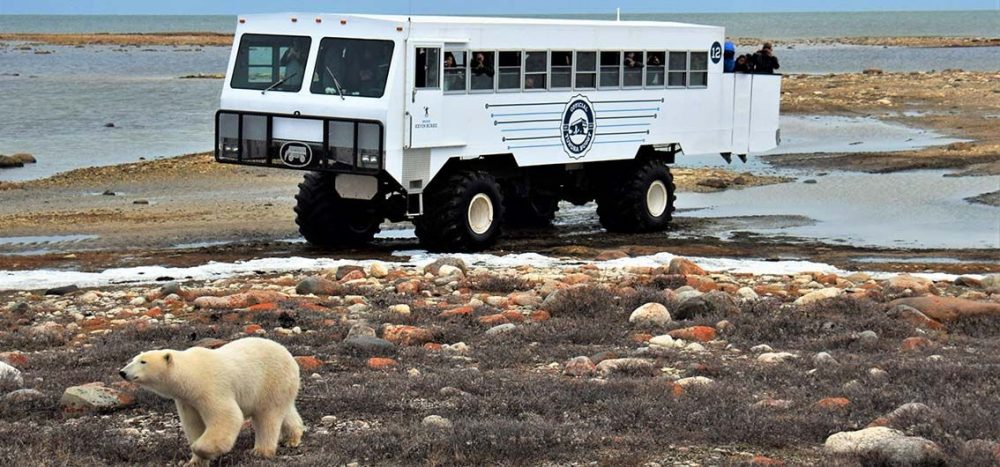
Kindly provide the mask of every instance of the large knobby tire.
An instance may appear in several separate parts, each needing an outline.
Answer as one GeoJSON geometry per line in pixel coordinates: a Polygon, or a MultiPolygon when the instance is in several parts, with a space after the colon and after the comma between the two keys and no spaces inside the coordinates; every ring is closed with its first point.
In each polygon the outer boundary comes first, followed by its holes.
{"type": "Polygon", "coordinates": [[[311,244],[327,248],[348,247],[357,246],[370,242],[379,230],[383,218],[376,201],[345,199],[340,197],[335,188],[336,174],[308,173],[299,185],[299,193],[295,196],[297,203],[294,209],[296,216],[295,220],[303,237],[311,244]]]}
{"type": "Polygon", "coordinates": [[[674,209],[675,187],[669,168],[665,163],[656,160],[636,161],[631,169],[624,171],[605,188],[599,198],[597,211],[601,223],[608,231],[626,233],[664,231],[671,220],[674,209]]]}
{"type": "Polygon", "coordinates": [[[503,199],[499,186],[494,178],[487,173],[479,171],[462,171],[451,175],[442,180],[437,180],[424,194],[423,206],[424,214],[414,220],[416,234],[425,248],[432,251],[479,251],[492,245],[500,235],[504,213],[503,199]]]}
{"type": "Polygon", "coordinates": [[[511,227],[532,228],[541,228],[551,226],[557,212],[559,199],[553,196],[532,196],[525,198],[521,197],[515,198],[505,197],[505,208],[506,212],[505,223],[511,227]]]}

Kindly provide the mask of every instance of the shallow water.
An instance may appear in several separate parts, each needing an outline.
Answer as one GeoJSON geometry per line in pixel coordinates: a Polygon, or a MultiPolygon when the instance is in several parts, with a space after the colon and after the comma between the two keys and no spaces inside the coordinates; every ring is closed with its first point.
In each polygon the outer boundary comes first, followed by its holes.
{"type": "Polygon", "coordinates": [[[945,171],[919,171],[887,174],[836,173],[816,178],[816,185],[797,182],[714,193],[684,193],[677,197],[678,209],[698,209],[684,214],[696,217],[721,217],[775,215],[805,216],[814,219],[816,223],[775,228],[752,228],[745,231],[771,235],[778,234],[850,244],[855,246],[941,248],[1000,248],[1000,208],[968,203],[962,198],[1000,189],[1000,176],[982,177],[944,177],[945,171]]]}

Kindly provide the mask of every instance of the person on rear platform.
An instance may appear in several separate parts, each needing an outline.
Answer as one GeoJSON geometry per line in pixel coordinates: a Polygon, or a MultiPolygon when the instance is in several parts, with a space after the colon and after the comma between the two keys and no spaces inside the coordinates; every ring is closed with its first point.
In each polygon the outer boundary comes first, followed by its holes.
{"type": "Polygon", "coordinates": [[[736,60],[735,56],[736,50],[733,42],[727,40],[725,43],[723,56],[724,58],[724,73],[731,73],[735,72],[736,60]]]}
{"type": "Polygon", "coordinates": [[[771,43],[765,42],[761,50],[755,53],[752,58],[752,68],[753,72],[763,74],[773,74],[780,66],[777,58],[773,55],[771,43]]]}

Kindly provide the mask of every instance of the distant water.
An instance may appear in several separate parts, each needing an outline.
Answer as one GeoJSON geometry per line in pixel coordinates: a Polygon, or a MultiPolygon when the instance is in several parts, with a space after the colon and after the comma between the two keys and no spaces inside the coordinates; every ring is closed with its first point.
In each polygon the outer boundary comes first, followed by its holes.
{"type": "MultiPolygon", "coordinates": [[[[664,13],[646,14],[623,13],[622,20],[658,20],[724,26],[730,36],[780,39],[799,38],[873,36],[959,36],[998,37],[1000,33],[1000,9],[981,11],[912,12],[771,13],[699,14],[664,13]]],[[[0,15],[0,32],[40,32],[63,33],[98,32],[171,32],[184,31],[233,32],[237,19],[232,16],[78,16],[0,15]]],[[[613,19],[610,5],[608,15],[559,15],[565,17],[600,19],[613,19]]],[[[434,11],[439,14],[449,14],[445,11],[434,11]]],[[[332,2],[329,11],[336,7],[332,2]]]]}

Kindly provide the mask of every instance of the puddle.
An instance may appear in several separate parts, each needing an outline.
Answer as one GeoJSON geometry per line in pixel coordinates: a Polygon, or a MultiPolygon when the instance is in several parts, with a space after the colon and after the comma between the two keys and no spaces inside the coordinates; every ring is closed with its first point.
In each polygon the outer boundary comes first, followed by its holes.
{"type": "Polygon", "coordinates": [[[852,261],[860,263],[882,263],[886,262],[899,263],[924,264],[958,264],[963,262],[957,258],[939,257],[925,257],[903,258],[894,257],[890,258],[876,257],[859,257],[855,258],[852,258],[852,261]]]}
{"type": "Polygon", "coordinates": [[[11,237],[0,237],[0,247],[7,246],[30,246],[47,245],[69,243],[77,243],[88,240],[100,238],[95,235],[63,235],[61,236],[33,236],[11,237]]]}
{"type": "Polygon", "coordinates": [[[688,214],[694,217],[796,216],[811,218],[816,222],[799,225],[767,226],[747,226],[749,232],[779,233],[786,235],[827,240],[859,246],[941,248],[1000,248],[1000,211],[994,207],[967,203],[962,198],[997,189],[1000,184],[1000,176],[945,178],[943,170],[885,174],[832,173],[819,179],[816,184],[790,183],[715,193],[682,193],[677,200],[678,208],[701,208],[688,214]]]}

